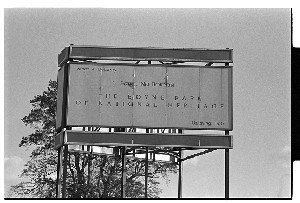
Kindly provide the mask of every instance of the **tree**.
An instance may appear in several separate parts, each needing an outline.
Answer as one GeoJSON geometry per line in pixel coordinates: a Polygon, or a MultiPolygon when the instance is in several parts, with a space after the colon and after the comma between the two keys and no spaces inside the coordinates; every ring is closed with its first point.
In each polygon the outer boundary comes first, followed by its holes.
{"type": "MultiPolygon", "coordinates": [[[[35,147],[30,156],[31,159],[27,162],[20,176],[29,179],[29,181],[25,181],[11,187],[9,197],[55,198],[56,180],[57,153],[54,149],[55,124],[56,106],[57,82],[50,80],[47,90],[41,95],[37,95],[30,102],[33,108],[29,114],[22,119],[26,126],[29,126],[34,129],[34,133],[23,137],[18,147],[26,147],[33,146],[35,147]]],[[[72,198],[107,198],[120,197],[120,192],[121,162],[120,157],[74,152],[69,152],[67,166],[68,166],[67,181],[67,197],[72,198]]],[[[132,160],[128,159],[126,163],[127,170],[126,183],[126,197],[143,197],[144,193],[144,175],[145,165],[143,160],[132,160]]],[[[159,197],[160,191],[159,186],[158,177],[163,177],[167,180],[167,173],[176,173],[176,165],[167,163],[149,162],[149,174],[148,197],[159,197]]]]}

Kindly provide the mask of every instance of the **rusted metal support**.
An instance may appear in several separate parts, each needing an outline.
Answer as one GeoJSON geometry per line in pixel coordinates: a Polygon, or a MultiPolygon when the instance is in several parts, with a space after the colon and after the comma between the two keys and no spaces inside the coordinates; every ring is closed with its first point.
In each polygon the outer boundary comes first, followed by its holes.
{"type": "Polygon", "coordinates": [[[187,160],[190,159],[194,158],[194,157],[206,154],[211,152],[217,149],[205,149],[207,150],[194,154],[191,155],[181,159],[182,161],[182,162],[187,160]]]}
{"type": "Polygon", "coordinates": [[[145,159],[145,198],[147,198],[148,194],[147,192],[148,188],[148,160],[149,156],[148,158],[149,149],[150,148],[146,147],[146,151],[145,154],[146,152],[145,156],[146,154],[145,159]]]}
{"type": "MultiPolygon", "coordinates": [[[[147,198],[147,194],[148,182],[148,147],[146,147],[145,162],[145,190],[144,197],[147,198]]],[[[152,132],[152,129],[146,128],[146,133],[148,133],[152,132]]],[[[150,64],[151,64],[151,60],[150,63],[149,62],[149,61],[148,60],[148,64],[150,64]]]]}
{"type": "Polygon", "coordinates": [[[182,179],[183,167],[183,163],[182,159],[183,157],[183,153],[182,149],[179,149],[179,160],[178,158],[179,171],[177,172],[179,172],[178,176],[179,174],[178,179],[178,198],[182,198],[182,179]]]}
{"type": "Polygon", "coordinates": [[[57,151],[58,153],[57,171],[57,180],[56,185],[57,183],[56,188],[56,198],[61,198],[61,175],[62,159],[62,147],[60,147],[60,149],[59,147],[57,151]]]}
{"type": "MultiPolygon", "coordinates": [[[[125,146],[123,147],[121,147],[121,156],[122,168],[121,185],[121,198],[126,198],[126,155],[127,147],[125,146]]],[[[125,128],[114,128],[114,132],[125,132],[125,128]]]]}
{"type": "Polygon", "coordinates": [[[228,199],[229,197],[229,149],[225,149],[225,198],[228,199]]]}
{"type": "MultiPolygon", "coordinates": [[[[225,149],[225,198],[228,199],[229,199],[229,149],[225,149]]],[[[229,131],[225,131],[225,135],[229,135],[229,131]]]]}
{"type": "Polygon", "coordinates": [[[121,185],[121,198],[125,198],[126,196],[126,192],[125,194],[126,190],[126,147],[122,147],[122,170],[121,185]]]}
{"type": "MultiPolygon", "coordinates": [[[[178,159],[179,170],[178,185],[178,198],[182,198],[182,185],[183,179],[182,181],[183,167],[183,159],[182,161],[183,155],[183,151],[180,147],[179,149],[179,153],[178,151],[179,158],[178,159]]],[[[183,133],[183,130],[182,129],[178,129],[178,133],[181,134],[183,133]]]]}
{"type": "Polygon", "coordinates": [[[68,154],[68,145],[64,145],[63,164],[63,181],[62,194],[62,198],[66,198],[66,186],[67,170],[68,154]]]}

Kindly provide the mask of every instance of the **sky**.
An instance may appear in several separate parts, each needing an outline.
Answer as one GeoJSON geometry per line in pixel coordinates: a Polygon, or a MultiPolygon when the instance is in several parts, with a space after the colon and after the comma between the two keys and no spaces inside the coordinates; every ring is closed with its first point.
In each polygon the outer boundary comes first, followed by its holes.
{"type": "MultiPolygon", "coordinates": [[[[57,9],[17,9],[5,9],[4,14],[4,149],[4,190],[20,181],[17,177],[30,155],[30,149],[19,148],[18,144],[23,136],[30,134],[33,130],[23,124],[21,119],[29,113],[32,107],[29,102],[34,96],[42,93],[47,88],[49,80],[56,80],[57,70],[57,56],[63,48],[69,44],[130,47],[197,48],[233,48],[233,125],[233,148],[230,152],[230,197],[291,197],[291,122],[290,91],[291,71],[290,67],[291,25],[291,9],[57,9]]],[[[219,150],[184,162],[183,167],[183,197],[224,197],[224,150],[219,150]]],[[[177,175],[171,175],[169,184],[162,183],[163,192],[161,197],[177,197],[177,175]]],[[[191,155],[193,152],[184,152],[184,156],[191,155]]]]}

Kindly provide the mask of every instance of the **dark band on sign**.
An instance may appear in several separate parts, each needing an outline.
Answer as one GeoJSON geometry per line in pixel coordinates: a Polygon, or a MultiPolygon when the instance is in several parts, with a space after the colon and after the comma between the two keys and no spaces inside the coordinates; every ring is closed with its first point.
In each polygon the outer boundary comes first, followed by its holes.
{"type": "Polygon", "coordinates": [[[185,49],[181,48],[174,49],[152,48],[141,48],[137,47],[133,48],[106,47],[96,46],[85,46],[71,45],[70,47],[66,47],[59,55],[58,60],[58,65],[61,66],[69,59],[76,59],[105,60],[113,60],[154,61],[163,61],[200,62],[227,63],[233,63],[232,49],[185,49]]]}
{"type": "Polygon", "coordinates": [[[90,145],[88,144],[103,146],[139,146],[162,147],[166,146],[171,147],[184,147],[196,149],[232,149],[232,135],[211,135],[213,134],[206,135],[186,134],[182,135],[178,134],[174,134],[138,133],[117,133],[84,131],[80,131],[66,130],[65,132],[58,134],[56,138],[55,143],[56,148],[57,148],[65,144],[72,145],[90,145]]]}

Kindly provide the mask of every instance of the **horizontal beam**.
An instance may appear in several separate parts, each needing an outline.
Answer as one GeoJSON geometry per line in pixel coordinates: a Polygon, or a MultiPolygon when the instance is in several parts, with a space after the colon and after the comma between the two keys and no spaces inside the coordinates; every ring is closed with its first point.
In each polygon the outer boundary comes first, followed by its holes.
{"type": "Polygon", "coordinates": [[[81,131],[67,130],[58,134],[55,139],[55,148],[57,149],[63,145],[84,145],[107,146],[139,146],[162,147],[179,147],[183,148],[206,149],[232,149],[232,135],[216,135],[208,134],[204,135],[188,134],[171,134],[163,133],[165,134],[147,133],[133,133],[111,132],[81,131]]]}
{"type": "Polygon", "coordinates": [[[66,61],[75,59],[80,60],[115,60],[138,61],[161,61],[184,62],[202,62],[225,63],[233,63],[232,49],[196,49],[188,48],[190,49],[182,48],[173,49],[155,48],[150,47],[144,48],[135,47],[133,48],[110,47],[92,46],[87,46],[71,45],[62,50],[58,57],[58,66],[62,66],[66,61]]]}

